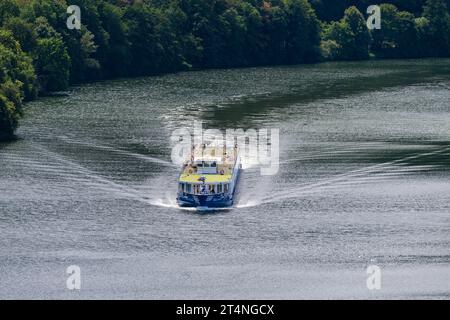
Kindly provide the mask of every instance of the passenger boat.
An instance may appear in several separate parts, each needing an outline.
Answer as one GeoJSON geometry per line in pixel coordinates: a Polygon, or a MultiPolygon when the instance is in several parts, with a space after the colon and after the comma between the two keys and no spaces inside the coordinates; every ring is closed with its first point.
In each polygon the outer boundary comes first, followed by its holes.
{"type": "Polygon", "coordinates": [[[192,147],[190,158],[185,161],[179,179],[179,184],[177,200],[180,207],[194,207],[200,210],[208,210],[216,208],[225,208],[233,205],[236,188],[240,169],[242,168],[239,153],[238,146],[227,148],[223,146],[214,146],[202,144],[202,145],[192,147]]]}

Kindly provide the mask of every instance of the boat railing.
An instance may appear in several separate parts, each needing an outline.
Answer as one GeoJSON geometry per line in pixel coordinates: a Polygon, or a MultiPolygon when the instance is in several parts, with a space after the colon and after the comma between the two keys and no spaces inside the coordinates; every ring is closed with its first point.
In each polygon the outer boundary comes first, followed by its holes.
{"type": "Polygon", "coordinates": [[[179,193],[180,193],[184,195],[218,195],[227,194],[229,191],[229,184],[227,183],[209,184],[202,184],[198,183],[200,184],[190,184],[189,188],[181,187],[180,186],[179,193]]]}
{"type": "Polygon", "coordinates": [[[203,191],[204,192],[200,191],[202,192],[182,192],[183,196],[194,195],[222,195],[228,193],[223,191],[221,192],[203,191]]]}

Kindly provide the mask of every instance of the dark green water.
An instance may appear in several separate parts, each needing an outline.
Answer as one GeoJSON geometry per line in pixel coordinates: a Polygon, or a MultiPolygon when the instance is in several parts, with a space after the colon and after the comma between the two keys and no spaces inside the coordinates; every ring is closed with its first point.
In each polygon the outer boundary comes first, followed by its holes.
{"type": "Polygon", "coordinates": [[[0,146],[0,298],[379,298],[450,298],[450,60],[411,60],[324,64],[304,66],[202,71],[157,77],[103,82],[72,88],[67,96],[41,99],[27,105],[26,116],[18,132],[19,140],[0,146]],[[176,208],[175,197],[178,169],[171,164],[169,138],[174,129],[192,124],[201,119],[206,128],[278,128],[280,132],[280,170],[276,176],[262,177],[254,166],[244,170],[239,187],[238,201],[234,209],[204,215],[176,208]],[[77,264],[82,269],[82,290],[74,292],[66,288],[66,267],[77,264]],[[382,290],[371,291],[366,288],[366,267],[374,264],[382,269],[382,290]]]}

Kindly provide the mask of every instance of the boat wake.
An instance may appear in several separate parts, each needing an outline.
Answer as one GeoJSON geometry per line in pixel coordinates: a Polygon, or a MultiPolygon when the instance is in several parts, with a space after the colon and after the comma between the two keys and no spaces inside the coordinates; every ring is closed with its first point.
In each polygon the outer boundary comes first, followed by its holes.
{"type": "Polygon", "coordinates": [[[44,155],[48,158],[51,158],[60,164],[63,164],[66,169],[74,171],[77,176],[77,182],[83,182],[82,176],[85,182],[89,182],[90,185],[105,191],[113,193],[118,196],[124,196],[145,203],[149,203],[148,198],[137,189],[115,182],[92,171],[60,154],[53,152],[41,145],[33,144],[32,147],[44,155]]]}
{"type": "MultiPolygon", "coordinates": [[[[234,208],[241,209],[255,207],[266,204],[276,203],[288,199],[303,197],[328,189],[376,181],[394,176],[405,175],[414,172],[431,170],[436,166],[430,165],[408,165],[408,161],[444,153],[450,151],[450,147],[445,147],[411,155],[403,158],[366,167],[330,177],[316,182],[278,191],[274,190],[274,184],[273,177],[267,177],[261,176],[258,167],[251,166],[241,171],[240,181],[238,186],[234,208]]],[[[29,162],[35,169],[64,176],[68,179],[83,183],[87,183],[91,186],[104,191],[110,192],[119,197],[126,197],[155,207],[191,211],[197,211],[197,208],[180,208],[176,202],[177,188],[177,173],[172,171],[156,178],[152,178],[137,186],[130,186],[116,182],[89,169],[58,153],[52,151],[40,144],[33,143],[32,147],[41,155],[38,162],[32,159],[22,159],[23,163],[29,162]],[[51,162],[41,163],[42,159],[51,159],[51,162]]],[[[79,142],[90,146],[116,152],[125,153],[130,156],[138,157],[146,161],[153,161],[153,158],[132,153],[107,146],[91,145],[87,143],[79,142]]],[[[164,160],[157,160],[169,165],[164,160]]]]}
{"type": "Polygon", "coordinates": [[[170,167],[178,167],[178,166],[169,161],[150,156],[132,152],[121,149],[115,147],[102,144],[72,139],[65,136],[60,136],[59,139],[67,143],[71,144],[82,145],[88,147],[97,149],[104,150],[118,154],[131,157],[148,162],[154,163],[165,166],[170,167]]]}
{"type": "Polygon", "coordinates": [[[434,168],[437,166],[430,165],[404,166],[408,161],[430,156],[444,153],[450,150],[450,146],[433,151],[416,154],[399,159],[351,171],[331,177],[331,178],[322,180],[315,183],[304,185],[286,190],[276,192],[263,198],[258,204],[265,204],[277,202],[287,199],[310,195],[311,194],[326,189],[341,187],[345,185],[354,185],[360,183],[365,183],[387,178],[393,176],[398,176],[404,174],[409,174],[412,172],[426,171],[434,168]]]}

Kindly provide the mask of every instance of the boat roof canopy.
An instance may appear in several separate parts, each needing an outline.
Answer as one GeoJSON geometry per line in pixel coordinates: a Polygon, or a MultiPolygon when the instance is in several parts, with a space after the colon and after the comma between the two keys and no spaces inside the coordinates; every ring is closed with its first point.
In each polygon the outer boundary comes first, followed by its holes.
{"type": "Polygon", "coordinates": [[[209,174],[205,175],[195,174],[184,174],[180,176],[179,182],[182,183],[203,184],[203,183],[208,184],[228,183],[230,182],[232,177],[231,175],[209,174]],[[204,178],[204,181],[199,179],[204,178]]]}

